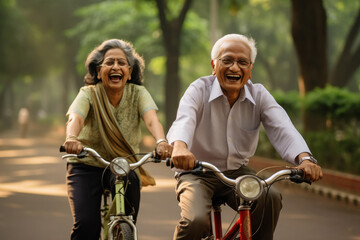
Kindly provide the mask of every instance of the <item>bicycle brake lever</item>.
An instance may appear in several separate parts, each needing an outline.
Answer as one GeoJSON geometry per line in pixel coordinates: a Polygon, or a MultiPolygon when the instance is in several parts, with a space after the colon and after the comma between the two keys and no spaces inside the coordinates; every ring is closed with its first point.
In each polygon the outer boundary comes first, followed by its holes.
{"type": "Polygon", "coordinates": [[[204,173],[204,170],[202,166],[198,166],[200,167],[195,168],[192,170],[190,171],[195,174],[198,173],[204,173]]]}
{"type": "Polygon", "coordinates": [[[81,159],[86,157],[87,155],[87,151],[83,150],[80,152],[81,153],[76,156],[80,159],[81,159]]]}
{"type": "Polygon", "coordinates": [[[193,170],[190,172],[195,173],[203,173],[203,168],[201,162],[198,160],[196,160],[194,166],[193,170]]]}

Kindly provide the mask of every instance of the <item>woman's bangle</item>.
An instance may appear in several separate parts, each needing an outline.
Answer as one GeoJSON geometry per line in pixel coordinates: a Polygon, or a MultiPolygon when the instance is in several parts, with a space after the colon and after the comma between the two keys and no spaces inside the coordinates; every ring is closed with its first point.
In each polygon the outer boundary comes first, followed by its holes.
{"type": "Polygon", "coordinates": [[[169,142],[165,139],[160,139],[156,141],[156,147],[159,143],[164,142],[168,143],[169,142]]]}
{"type": "Polygon", "coordinates": [[[66,137],[66,141],[71,140],[78,140],[77,136],[73,135],[69,135],[66,137]]]}

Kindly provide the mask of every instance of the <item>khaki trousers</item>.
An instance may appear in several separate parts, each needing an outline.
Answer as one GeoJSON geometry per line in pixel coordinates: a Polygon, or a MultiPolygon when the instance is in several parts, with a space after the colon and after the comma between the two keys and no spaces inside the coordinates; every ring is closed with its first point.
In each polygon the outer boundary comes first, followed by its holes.
{"type": "MultiPolygon", "coordinates": [[[[232,208],[236,210],[239,204],[239,201],[233,189],[223,183],[212,173],[204,174],[184,174],[177,176],[177,183],[176,192],[181,210],[181,217],[175,230],[174,239],[179,240],[198,240],[209,235],[210,229],[210,217],[212,206],[212,197],[221,198],[232,208]]],[[[253,237],[253,240],[272,240],[274,231],[276,226],[282,205],[281,201],[282,197],[280,193],[272,186],[267,195],[265,190],[259,199],[253,204],[251,212],[251,218],[253,233],[257,230],[260,224],[262,225],[253,237]],[[263,219],[261,224],[262,217],[263,219]]],[[[247,174],[255,174],[254,170],[248,167],[244,166],[236,170],[225,171],[224,173],[227,177],[235,179],[236,177],[247,174]]]]}

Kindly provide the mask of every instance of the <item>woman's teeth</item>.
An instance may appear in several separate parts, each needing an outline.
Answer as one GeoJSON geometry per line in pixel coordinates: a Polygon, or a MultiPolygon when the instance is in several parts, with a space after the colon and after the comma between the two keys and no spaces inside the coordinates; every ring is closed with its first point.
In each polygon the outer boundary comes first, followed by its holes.
{"type": "Polygon", "coordinates": [[[113,74],[109,76],[110,81],[111,80],[116,80],[114,81],[118,80],[121,80],[123,76],[120,74],[113,74]]]}

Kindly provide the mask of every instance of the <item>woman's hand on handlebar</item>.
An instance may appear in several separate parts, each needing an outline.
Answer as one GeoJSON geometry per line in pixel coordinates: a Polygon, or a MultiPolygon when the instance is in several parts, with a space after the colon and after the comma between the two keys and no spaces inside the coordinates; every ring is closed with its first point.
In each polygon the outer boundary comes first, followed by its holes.
{"type": "Polygon", "coordinates": [[[160,159],[164,160],[171,157],[173,149],[173,147],[165,141],[163,141],[156,145],[155,149],[156,153],[156,155],[160,157],[160,159]]]}
{"type": "Polygon", "coordinates": [[[83,147],[82,143],[76,139],[74,138],[69,138],[67,139],[66,139],[63,145],[65,147],[65,151],[70,154],[75,154],[79,155],[83,148],[83,147]]]}
{"type": "Polygon", "coordinates": [[[181,169],[187,170],[191,170],[194,169],[196,157],[187,149],[186,143],[185,143],[181,141],[176,141],[174,144],[174,148],[172,154],[171,159],[174,165],[174,167],[181,169]]]}

